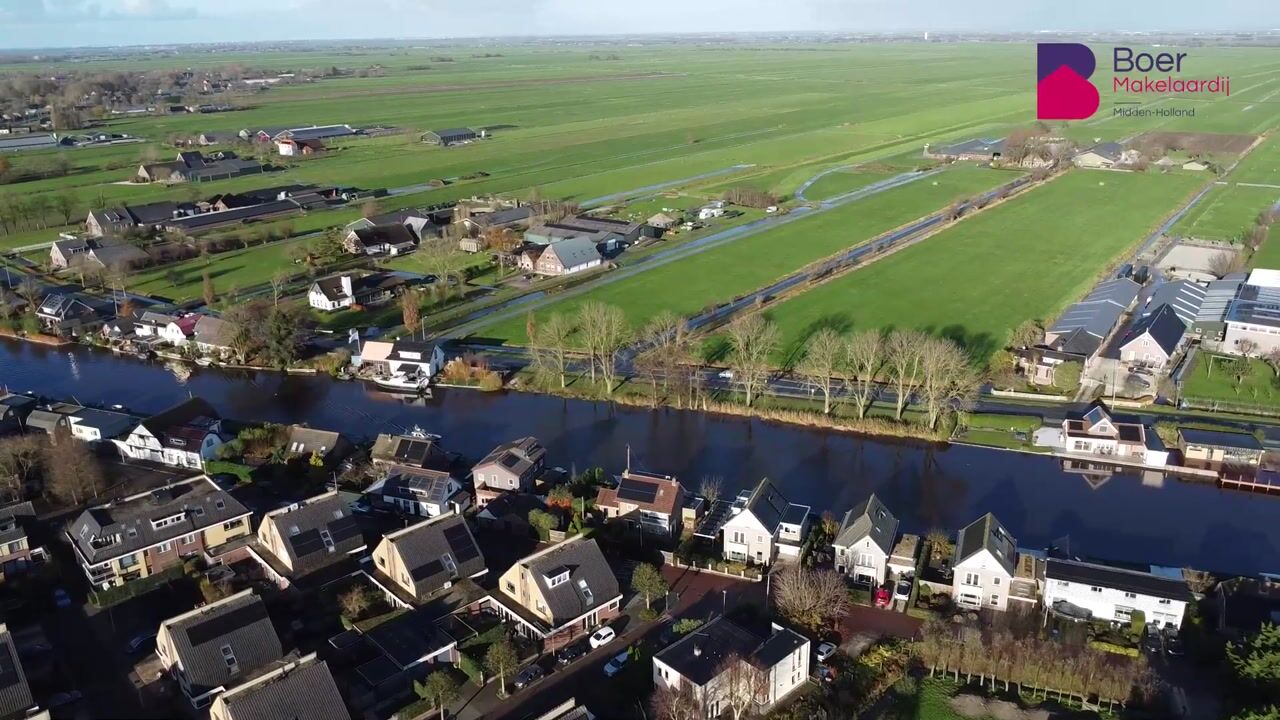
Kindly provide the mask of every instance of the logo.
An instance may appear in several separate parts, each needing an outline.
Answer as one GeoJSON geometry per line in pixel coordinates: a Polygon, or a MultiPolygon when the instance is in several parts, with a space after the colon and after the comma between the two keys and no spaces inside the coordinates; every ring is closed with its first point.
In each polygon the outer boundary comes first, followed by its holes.
{"type": "Polygon", "coordinates": [[[1037,117],[1041,120],[1075,120],[1088,118],[1096,112],[1100,103],[1099,91],[1089,80],[1096,67],[1096,58],[1087,46],[1076,43],[1040,43],[1037,47],[1037,117]]]}

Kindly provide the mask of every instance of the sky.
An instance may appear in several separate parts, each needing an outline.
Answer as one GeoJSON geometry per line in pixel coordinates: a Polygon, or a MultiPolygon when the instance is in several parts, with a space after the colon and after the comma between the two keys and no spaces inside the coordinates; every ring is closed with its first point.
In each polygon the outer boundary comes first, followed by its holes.
{"type": "Polygon", "coordinates": [[[822,31],[874,32],[895,31],[1192,31],[1280,29],[1280,2],[1274,0],[1071,0],[723,0],[0,0],[0,51],[27,48],[317,39],[428,38],[700,32],[822,31]]]}

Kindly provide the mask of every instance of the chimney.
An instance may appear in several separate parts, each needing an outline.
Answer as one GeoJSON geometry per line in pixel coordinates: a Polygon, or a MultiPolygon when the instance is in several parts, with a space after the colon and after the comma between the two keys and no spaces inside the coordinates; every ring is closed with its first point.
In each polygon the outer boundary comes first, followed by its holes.
{"type": "Polygon", "coordinates": [[[341,287],[345,295],[353,298],[354,296],[352,285],[351,276],[349,275],[342,275],[340,278],[341,287]]]}
{"type": "Polygon", "coordinates": [[[700,645],[695,644],[693,649],[693,653],[695,657],[700,657],[702,653],[702,650],[700,645]]]}

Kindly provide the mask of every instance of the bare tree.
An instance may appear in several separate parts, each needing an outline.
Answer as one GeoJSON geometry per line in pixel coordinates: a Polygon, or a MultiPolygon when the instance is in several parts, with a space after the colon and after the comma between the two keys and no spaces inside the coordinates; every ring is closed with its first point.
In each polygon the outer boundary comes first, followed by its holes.
{"type": "Polygon", "coordinates": [[[372,604],[372,598],[368,590],[362,585],[356,585],[338,596],[338,602],[343,616],[352,621],[360,620],[372,604]]]}
{"type": "Polygon", "coordinates": [[[422,240],[415,253],[420,259],[420,263],[428,273],[436,276],[437,280],[430,286],[439,299],[448,299],[456,272],[461,252],[456,242],[443,238],[432,238],[422,240]]]}
{"type": "Polygon", "coordinates": [[[281,270],[274,273],[271,278],[270,283],[273,301],[273,305],[278,307],[280,298],[282,297],[284,288],[287,284],[289,276],[287,271],[281,270]]]}
{"type": "Polygon", "coordinates": [[[1245,261],[1241,253],[1224,251],[1216,254],[1211,257],[1209,263],[1209,270],[1220,279],[1229,274],[1238,272],[1244,269],[1245,261]]]}
{"type": "Polygon", "coordinates": [[[38,306],[38,302],[42,293],[41,286],[33,279],[29,277],[22,280],[17,286],[15,291],[26,303],[26,312],[34,314],[38,306]]]}
{"type": "Polygon", "coordinates": [[[844,365],[848,375],[846,384],[851,399],[854,403],[859,418],[865,417],[876,391],[876,377],[882,369],[886,352],[884,337],[877,331],[865,331],[855,334],[845,346],[846,357],[844,365]]]}
{"type": "Polygon", "coordinates": [[[1192,569],[1188,567],[1182,570],[1183,576],[1191,590],[1196,593],[1203,594],[1213,588],[1217,581],[1213,575],[1205,571],[1192,569]]]}
{"type": "Polygon", "coordinates": [[[830,328],[823,328],[811,336],[806,343],[805,353],[796,371],[823,394],[823,414],[831,414],[833,398],[840,388],[839,377],[843,371],[847,356],[845,342],[837,332],[830,328]]]}
{"type": "Polygon", "coordinates": [[[715,476],[704,476],[699,485],[699,494],[705,498],[709,504],[713,504],[720,498],[722,490],[722,478],[715,476]]]}
{"type": "Polygon", "coordinates": [[[924,345],[929,337],[919,331],[909,330],[896,330],[888,338],[886,350],[887,368],[896,393],[895,417],[900,420],[920,377],[924,345]]]}
{"type": "Polygon", "coordinates": [[[561,389],[566,386],[566,374],[569,357],[570,340],[575,329],[572,321],[564,315],[555,314],[539,325],[532,325],[533,332],[530,339],[534,371],[557,377],[561,389]]]}
{"type": "Polygon", "coordinates": [[[32,479],[39,465],[42,452],[41,438],[36,435],[16,435],[0,439],[0,490],[4,495],[6,500],[13,500],[21,498],[27,485],[32,479]]]}
{"type": "Polygon", "coordinates": [[[717,673],[718,680],[715,687],[722,712],[727,709],[735,720],[749,716],[759,697],[768,691],[768,677],[764,672],[758,669],[747,660],[736,653],[730,653],[720,664],[717,673]]]}
{"type": "Polygon", "coordinates": [[[1275,377],[1280,378],[1280,348],[1273,348],[1262,356],[1263,361],[1271,368],[1275,377]]]}
{"type": "Polygon", "coordinates": [[[661,683],[657,684],[650,698],[650,708],[656,720],[701,720],[704,716],[703,706],[693,689],[692,683],[683,682],[677,687],[672,687],[661,683]]]}
{"type": "Polygon", "coordinates": [[[414,288],[406,288],[400,298],[403,323],[411,336],[415,335],[421,327],[421,298],[419,292],[414,288]]]}
{"type": "Polygon", "coordinates": [[[203,272],[202,279],[202,295],[206,306],[212,308],[217,300],[217,296],[213,281],[207,269],[203,272]]]}
{"type": "Polygon", "coordinates": [[[1239,354],[1244,357],[1251,357],[1257,354],[1259,346],[1256,342],[1248,339],[1239,339],[1236,344],[1236,348],[1239,354]]]}
{"type": "Polygon", "coordinates": [[[978,377],[969,364],[969,359],[962,349],[950,341],[942,338],[930,337],[921,345],[920,382],[919,393],[926,406],[928,427],[935,430],[940,419],[960,401],[970,398],[977,391],[978,377]]]}
{"type": "Polygon", "coordinates": [[[580,310],[579,315],[580,319],[579,328],[590,357],[593,383],[598,369],[607,394],[613,394],[616,375],[617,354],[627,343],[632,335],[622,310],[616,307],[595,301],[584,303],[580,310]]]}
{"type": "Polygon", "coordinates": [[[771,368],[770,358],[779,345],[779,334],[776,326],[758,313],[752,313],[736,320],[728,326],[727,330],[732,350],[731,364],[734,382],[742,388],[747,406],[752,405],[756,395],[766,387],[771,368]]]}
{"type": "Polygon", "coordinates": [[[651,383],[653,405],[657,407],[660,391],[663,396],[669,393],[672,378],[680,373],[680,364],[686,360],[688,340],[688,334],[684,319],[669,311],[663,311],[648,321],[637,335],[637,344],[641,351],[635,359],[636,372],[651,383]]]}
{"type": "Polygon", "coordinates": [[[48,492],[61,501],[76,507],[92,496],[96,497],[105,486],[102,468],[97,458],[93,456],[87,445],[71,437],[67,430],[59,430],[45,449],[42,465],[48,492]]]}
{"type": "Polygon", "coordinates": [[[779,612],[790,621],[815,631],[825,629],[848,613],[848,597],[844,576],[832,570],[816,570],[797,564],[777,573],[772,582],[774,600],[779,612]]]}

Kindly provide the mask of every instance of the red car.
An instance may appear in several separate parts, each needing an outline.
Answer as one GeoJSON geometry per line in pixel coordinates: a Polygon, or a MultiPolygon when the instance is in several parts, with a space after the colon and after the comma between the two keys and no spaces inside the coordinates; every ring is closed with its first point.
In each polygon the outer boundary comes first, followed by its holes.
{"type": "Polygon", "coordinates": [[[877,587],[874,592],[874,607],[879,608],[889,608],[891,604],[891,595],[889,589],[882,587],[877,587]]]}

